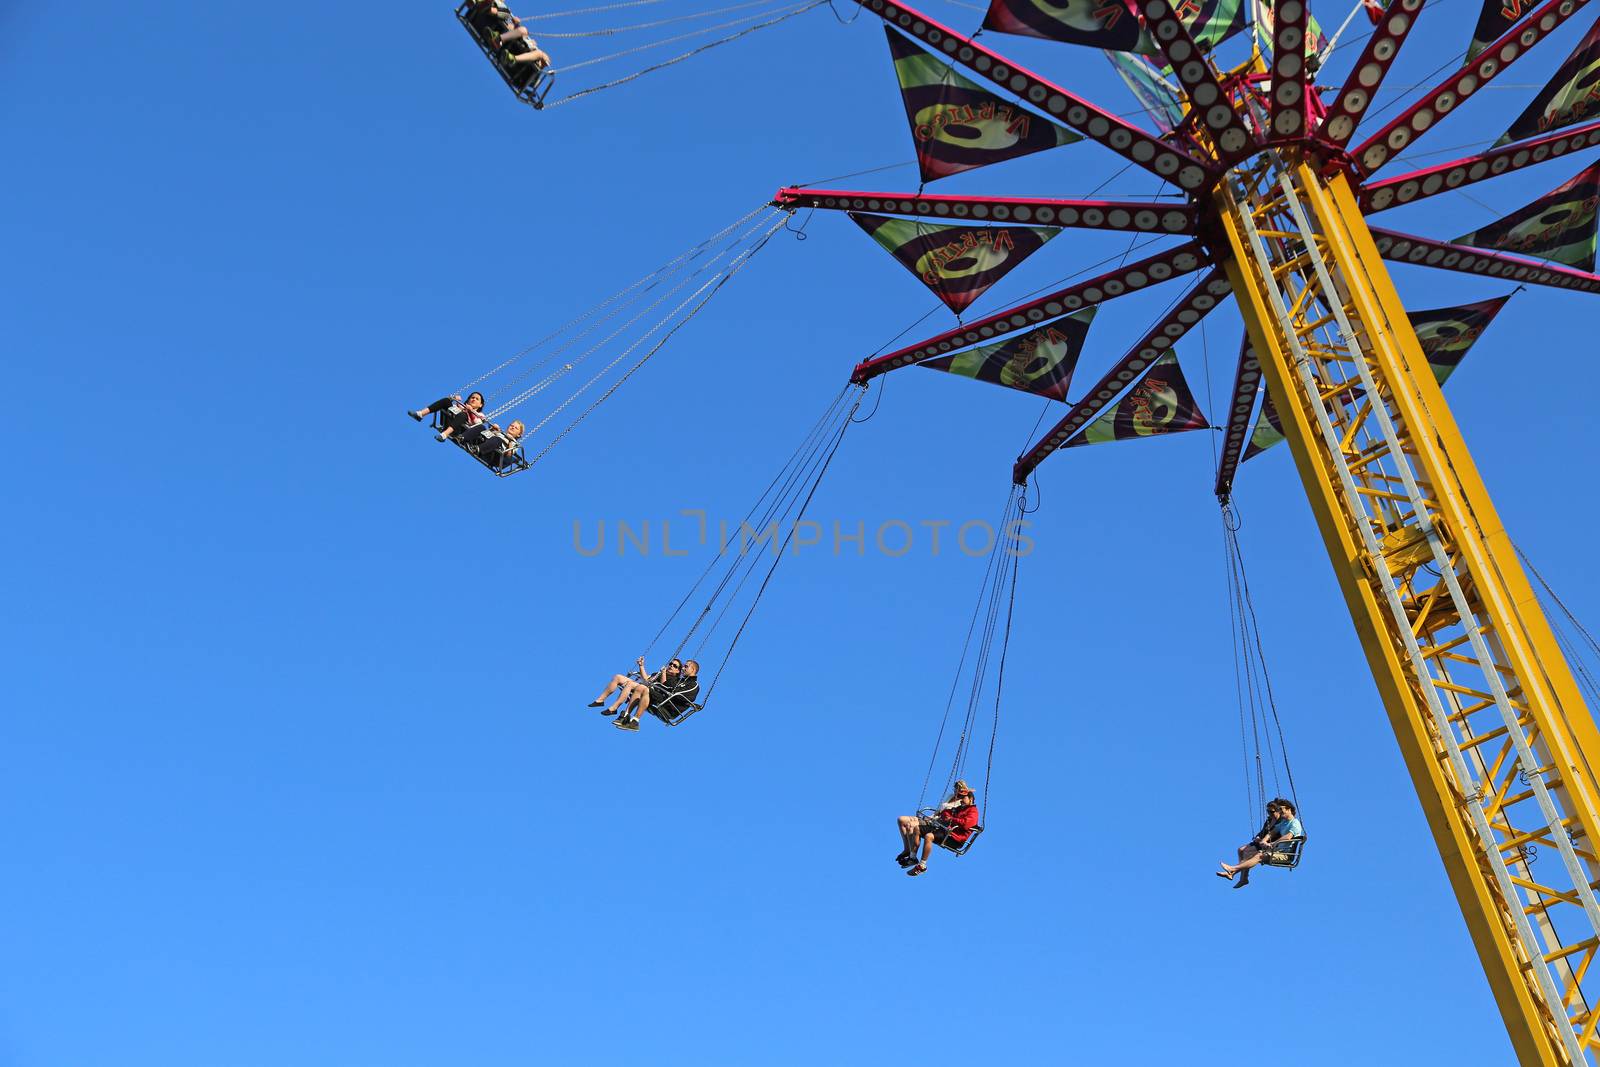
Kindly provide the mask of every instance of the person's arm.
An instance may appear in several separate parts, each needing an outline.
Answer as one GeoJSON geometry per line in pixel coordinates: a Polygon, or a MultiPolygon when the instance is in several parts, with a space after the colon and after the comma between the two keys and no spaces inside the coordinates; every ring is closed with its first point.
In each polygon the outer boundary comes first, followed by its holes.
{"type": "Polygon", "coordinates": [[[644,658],[641,655],[636,662],[638,677],[643,681],[649,681],[649,673],[646,667],[644,658]]]}

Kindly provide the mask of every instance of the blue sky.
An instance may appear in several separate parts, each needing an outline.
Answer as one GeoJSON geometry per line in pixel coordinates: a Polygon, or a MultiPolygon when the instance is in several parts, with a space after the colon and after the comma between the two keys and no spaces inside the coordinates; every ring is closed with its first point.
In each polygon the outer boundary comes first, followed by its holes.
{"type": "MultiPolygon", "coordinates": [[[[680,730],[620,735],[582,707],[605,677],[629,664],[706,558],[576,553],[573,525],[670,520],[686,507],[736,519],[858,360],[924,314],[932,298],[841,216],[816,215],[803,242],[781,234],[701,317],[533,473],[497,483],[402,417],[792,183],[912,159],[879,25],[841,25],[824,9],[631,86],[535,115],[514,104],[440,3],[358,11],[308,5],[231,12],[182,3],[45,20],[42,8],[1,7],[0,99],[12,145],[3,275],[14,377],[4,646],[11,683],[3,790],[12,869],[2,886],[9,963],[0,975],[0,1063],[19,1067],[708,1063],[874,1063],[921,1056],[1001,1062],[1229,1063],[1247,1035],[1277,1020],[1286,1062],[1506,1062],[1511,1054],[1284,449],[1247,465],[1238,484],[1245,548],[1310,834],[1306,866],[1230,893],[1208,872],[1247,833],[1209,435],[1072,451],[1047,462],[1021,585],[986,838],[914,882],[897,873],[893,817],[913,807],[983,563],[922,540],[903,558],[802,553],[781,568],[710,709],[680,730]]],[[[1581,615],[1596,607],[1582,580],[1597,509],[1574,475],[1590,453],[1587,303],[1574,294],[1529,292],[1515,298],[1449,386],[1456,413],[1511,531],[1581,615]]],[[[812,509],[823,523],[991,519],[1041,404],[970,381],[904,370],[893,376],[873,421],[853,429],[812,509]]],[[[1159,187],[1089,143],[944,181],[950,192],[1143,196],[1159,187]]],[[[1581,165],[1568,160],[1392,214],[1387,224],[1447,238],[1558,185],[1581,165]]],[[[982,313],[1126,247],[1126,236],[1066,233],[973,308],[982,313]]],[[[989,40],[1120,112],[1133,103],[1092,52],[990,35],[989,40]]],[[[1108,305],[1095,322],[1079,381],[1092,381],[1178,293],[1177,288],[1108,305]]],[[[1208,412],[1226,389],[1241,326],[1226,309],[1179,350],[1208,412]]],[[[1418,32],[1393,82],[1416,83],[1465,44],[1476,12],[1454,0],[1418,32]]],[[[1434,307],[1499,295],[1506,284],[1403,267],[1395,276],[1410,306],[1434,307]]],[[[1485,94],[1422,148],[1492,139],[1529,91],[1485,94]]],[[[1585,30],[1578,18],[1508,82],[1539,83],[1585,30]]],[[[913,188],[912,167],[846,182],[856,188],[913,188]]],[[[940,309],[906,339],[949,323],[940,309]]]]}

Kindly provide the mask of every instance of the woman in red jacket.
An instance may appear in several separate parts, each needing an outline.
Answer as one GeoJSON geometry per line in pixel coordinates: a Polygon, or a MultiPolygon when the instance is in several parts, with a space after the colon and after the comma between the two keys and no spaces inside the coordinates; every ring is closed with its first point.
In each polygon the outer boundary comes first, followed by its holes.
{"type": "Polygon", "coordinates": [[[952,796],[930,815],[899,816],[898,823],[903,843],[902,851],[896,860],[909,876],[916,876],[926,872],[928,860],[936,835],[942,835],[955,844],[964,843],[979,824],[979,813],[972,789],[964,780],[956,780],[952,796]],[[917,854],[920,844],[920,860],[917,854]]]}

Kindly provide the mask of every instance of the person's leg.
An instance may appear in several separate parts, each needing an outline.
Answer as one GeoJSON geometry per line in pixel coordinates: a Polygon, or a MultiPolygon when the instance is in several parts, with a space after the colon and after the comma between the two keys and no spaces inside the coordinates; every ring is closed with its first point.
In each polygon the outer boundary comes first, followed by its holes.
{"type": "Polygon", "coordinates": [[[528,50],[511,56],[509,61],[519,64],[533,63],[548,66],[550,62],[550,56],[541,49],[531,46],[528,50]]]}
{"type": "Polygon", "coordinates": [[[616,687],[616,698],[607,710],[607,714],[615,713],[630,699],[634,684],[631,679],[619,675],[613,680],[616,687]]]}
{"type": "Polygon", "coordinates": [[[619,674],[615,674],[611,680],[601,693],[590,706],[597,706],[603,704],[610,695],[619,688],[628,684],[628,679],[623,675],[619,674]]]}
{"type": "Polygon", "coordinates": [[[524,39],[529,36],[529,32],[526,27],[519,24],[508,30],[500,36],[500,43],[503,45],[509,44],[512,40],[524,39]]]}
{"type": "Polygon", "coordinates": [[[916,850],[916,843],[919,820],[917,816],[902,816],[897,819],[898,828],[902,839],[902,850],[899,858],[912,859],[916,850]]]}

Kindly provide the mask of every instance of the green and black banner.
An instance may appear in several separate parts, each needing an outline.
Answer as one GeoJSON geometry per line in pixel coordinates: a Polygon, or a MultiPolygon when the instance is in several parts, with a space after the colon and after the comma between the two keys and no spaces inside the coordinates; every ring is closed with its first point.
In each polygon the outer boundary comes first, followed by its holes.
{"type": "MultiPolygon", "coordinates": [[[[1066,0],[1061,5],[1047,0],[992,0],[983,24],[984,29],[1097,47],[1108,50],[1153,55],[1159,51],[1137,16],[1118,0],[1066,0]]],[[[1172,4],[1202,49],[1208,50],[1245,27],[1243,0],[1177,0],[1172,4]]]]}
{"type": "Polygon", "coordinates": [[[850,217],[928,287],[954,312],[961,312],[1011,270],[1059,232],[1058,228],[947,225],[850,211],[850,217]]]}
{"type": "Polygon", "coordinates": [[[1174,354],[1169,351],[1158,358],[1144,375],[1128,391],[1085,427],[1080,434],[1068,441],[1065,447],[1141,438],[1207,428],[1209,424],[1199,409],[1174,354]]]}
{"type": "Polygon", "coordinates": [[[1596,255],[1596,208],[1600,201],[1600,162],[1591,165],[1566,183],[1533,203],[1489,225],[1454,239],[1454,243],[1527,255],[1564,264],[1588,272],[1594,271],[1596,255]]]}
{"type": "Polygon", "coordinates": [[[1092,307],[1001,341],[920,363],[921,367],[960,375],[1032,393],[1063,402],[1096,309],[1092,307]]]}
{"type": "Polygon", "coordinates": [[[1011,103],[977,85],[910,40],[885,27],[924,182],[1082,140],[1069,129],[1011,103]]]}
{"type": "Polygon", "coordinates": [[[1509,295],[1460,306],[1407,313],[1437,383],[1442,386],[1458,368],[1462,359],[1511,297],[1509,295]]]}
{"type": "Polygon", "coordinates": [[[1529,10],[1535,5],[1535,0],[1484,0],[1466,55],[1466,60],[1470,63],[1490,44],[1502,36],[1529,10]]]}
{"type": "Polygon", "coordinates": [[[1600,109],[1600,22],[1596,22],[1549,82],[1538,94],[1498,141],[1497,146],[1550,132],[1583,121],[1600,109]]]}

